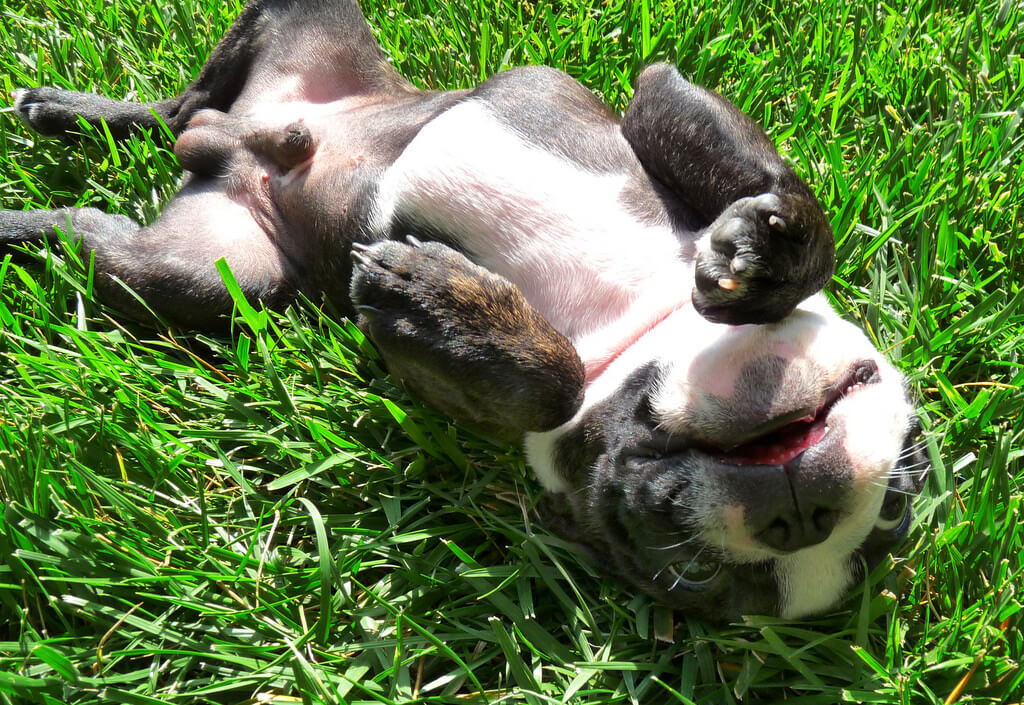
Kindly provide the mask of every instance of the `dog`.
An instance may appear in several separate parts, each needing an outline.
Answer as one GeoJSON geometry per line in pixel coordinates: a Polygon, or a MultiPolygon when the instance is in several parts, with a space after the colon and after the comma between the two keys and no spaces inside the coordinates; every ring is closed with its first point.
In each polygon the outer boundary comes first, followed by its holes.
{"type": "Polygon", "coordinates": [[[834,242],[828,220],[810,189],[781,158],[760,128],[721,96],[686,82],[673,66],[653,65],[638,77],[631,103],[621,119],[574,79],[539,65],[502,72],[469,91],[428,91],[415,88],[388,64],[354,0],[250,0],[189,88],[175,98],[139,105],[44,86],[14,93],[16,115],[39,134],[69,136],[83,119],[120,139],[138,130],[170,130],[185,177],[178,193],[149,227],[89,208],[0,213],[0,243],[61,243],[57,229],[95,257],[99,295],[129,314],[143,314],[132,290],[168,321],[195,329],[221,326],[233,303],[214,264],[223,256],[248,299],[279,308],[303,293],[357,319],[396,376],[428,403],[462,423],[520,440],[547,496],[543,508],[551,526],[591,554],[600,565],[672,607],[721,621],[751,612],[795,618],[827,610],[906,536],[927,464],[915,439],[920,428],[903,379],[857,328],[838,317],[820,293],[834,269],[834,242]]]}

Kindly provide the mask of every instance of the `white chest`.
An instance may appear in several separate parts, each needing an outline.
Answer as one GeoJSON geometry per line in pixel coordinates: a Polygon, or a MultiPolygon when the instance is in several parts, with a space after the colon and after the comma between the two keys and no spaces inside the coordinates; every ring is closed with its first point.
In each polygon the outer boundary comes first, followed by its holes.
{"type": "Polygon", "coordinates": [[[661,315],[687,300],[692,286],[692,267],[683,259],[689,239],[666,225],[645,224],[632,213],[624,199],[625,173],[595,173],[532,145],[498,120],[481,102],[467,100],[427,124],[380,180],[375,226],[383,230],[398,216],[437,229],[456,241],[474,261],[515,283],[534,307],[577,346],[585,362],[608,344],[606,340],[626,334],[615,330],[624,318],[633,322],[661,315]]]}

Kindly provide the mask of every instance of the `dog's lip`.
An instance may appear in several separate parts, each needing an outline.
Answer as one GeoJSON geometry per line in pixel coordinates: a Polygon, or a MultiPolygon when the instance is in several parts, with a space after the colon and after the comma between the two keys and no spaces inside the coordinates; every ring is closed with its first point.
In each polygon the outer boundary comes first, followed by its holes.
{"type": "Polygon", "coordinates": [[[807,407],[780,415],[747,430],[739,435],[732,444],[720,450],[727,453],[754,442],[758,439],[765,437],[794,423],[813,421],[818,414],[818,409],[807,407]]]}
{"type": "Polygon", "coordinates": [[[830,430],[828,423],[835,405],[842,399],[856,392],[865,385],[880,381],[878,366],[873,359],[854,361],[826,391],[822,402],[814,409],[802,408],[777,416],[744,432],[738,442],[727,447],[709,451],[711,455],[726,463],[736,465],[785,465],[822,441],[830,430]]]}

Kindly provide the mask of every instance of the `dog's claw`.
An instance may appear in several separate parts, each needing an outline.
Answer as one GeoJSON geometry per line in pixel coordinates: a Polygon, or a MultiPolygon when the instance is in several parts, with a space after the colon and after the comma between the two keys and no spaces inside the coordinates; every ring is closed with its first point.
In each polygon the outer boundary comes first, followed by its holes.
{"type": "Polygon", "coordinates": [[[372,261],[363,252],[366,248],[358,250],[353,247],[351,254],[352,259],[359,265],[367,268],[372,266],[372,261]]]}
{"type": "Polygon", "coordinates": [[[406,242],[410,245],[414,247],[421,247],[423,243],[417,238],[411,234],[407,234],[405,238],[406,242]]]}
{"type": "Polygon", "coordinates": [[[357,242],[353,242],[351,246],[351,250],[360,252],[367,251],[371,247],[369,244],[357,242]]]}
{"type": "Polygon", "coordinates": [[[733,274],[741,274],[746,271],[749,265],[748,260],[737,257],[730,260],[730,269],[733,274]]]}
{"type": "Polygon", "coordinates": [[[363,304],[360,304],[355,306],[357,313],[369,317],[380,314],[382,312],[379,308],[363,304]]]}

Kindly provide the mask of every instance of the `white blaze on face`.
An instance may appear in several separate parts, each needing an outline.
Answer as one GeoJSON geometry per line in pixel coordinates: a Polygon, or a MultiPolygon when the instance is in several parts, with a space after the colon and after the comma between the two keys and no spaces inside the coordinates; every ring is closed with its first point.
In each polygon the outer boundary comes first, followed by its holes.
{"type": "Polygon", "coordinates": [[[783,617],[796,618],[826,610],[851,587],[856,566],[851,563],[850,554],[860,546],[877,521],[892,470],[899,457],[913,412],[904,392],[902,376],[887,363],[880,362],[879,370],[882,381],[859,389],[837,403],[833,409],[834,418],[841,419],[844,432],[842,446],[854,469],[854,489],[845,515],[826,541],[777,560],[775,571],[779,586],[783,617]]]}
{"type": "Polygon", "coordinates": [[[784,618],[795,619],[824,612],[833,607],[836,601],[848,592],[854,580],[854,568],[851,564],[851,553],[859,546],[860,541],[851,546],[840,546],[831,540],[802,550],[790,556],[778,559],[775,565],[776,578],[779,586],[780,604],[779,615],[784,618]]]}

